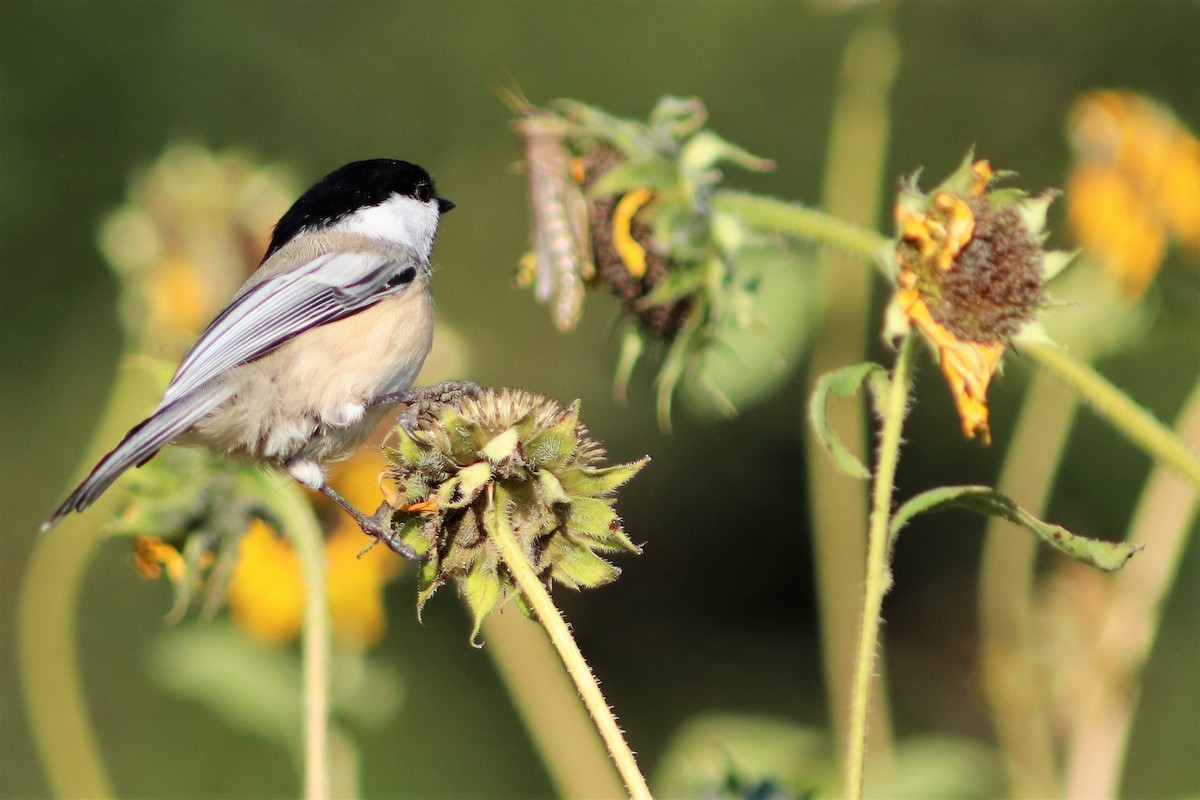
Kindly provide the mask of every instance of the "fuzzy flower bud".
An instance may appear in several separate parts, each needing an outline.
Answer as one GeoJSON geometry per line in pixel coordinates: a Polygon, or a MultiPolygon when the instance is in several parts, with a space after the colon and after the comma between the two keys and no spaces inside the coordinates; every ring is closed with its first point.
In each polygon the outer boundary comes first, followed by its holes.
{"type": "Polygon", "coordinates": [[[595,587],[615,580],[620,570],[603,558],[603,554],[641,551],[627,536],[613,507],[615,490],[635,475],[649,460],[601,467],[605,452],[579,420],[579,402],[566,408],[545,397],[516,389],[482,389],[445,406],[432,405],[419,409],[415,425],[397,427],[394,445],[384,447],[392,469],[389,503],[395,510],[390,523],[398,538],[425,556],[419,579],[418,612],[441,585],[453,578],[473,613],[475,636],[484,618],[513,594],[526,614],[527,608],[491,538],[497,524],[508,523],[535,572],[548,583],[557,582],[573,588],[595,587]]]}

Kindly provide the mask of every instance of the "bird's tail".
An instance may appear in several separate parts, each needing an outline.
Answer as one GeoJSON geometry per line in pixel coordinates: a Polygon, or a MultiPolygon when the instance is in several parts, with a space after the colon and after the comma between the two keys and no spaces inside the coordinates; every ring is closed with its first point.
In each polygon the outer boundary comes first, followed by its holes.
{"type": "Polygon", "coordinates": [[[86,509],[93,503],[129,468],[142,465],[151,459],[163,446],[186,430],[226,398],[226,393],[209,391],[186,396],[156,410],[154,414],[130,430],[119,444],[103,458],[41,526],[43,532],[50,529],[69,513],[86,509]]]}

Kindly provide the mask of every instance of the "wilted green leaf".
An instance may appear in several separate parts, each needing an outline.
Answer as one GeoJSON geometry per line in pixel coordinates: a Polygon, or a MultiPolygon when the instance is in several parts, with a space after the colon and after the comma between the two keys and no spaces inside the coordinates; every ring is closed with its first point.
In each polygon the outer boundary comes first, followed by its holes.
{"type": "Polygon", "coordinates": [[[424,606],[441,585],[439,578],[441,568],[440,561],[436,549],[430,552],[420,566],[418,577],[417,612],[418,621],[420,621],[424,606]]]}
{"type": "Polygon", "coordinates": [[[668,95],[661,98],[649,115],[650,126],[657,131],[661,131],[673,139],[685,137],[697,131],[707,119],[707,111],[701,99],[697,97],[677,97],[668,95]]]}
{"type": "Polygon", "coordinates": [[[617,515],[610,503],[599,499],[579,497],[572,501],[567,522],[568,528],[596,538],[600,538],[605,535],[617,520],[617,515]]]}
{"type": "Polygon", "coordinates": [[[654,157],[636,162],[630,161],[619,165],[607,171],[589,190],[588,194],[594,198],[612,194],[623,194],[636,189],[647,187],[657,190],[665,189],[674,185],[678,179],[677,165],[666,159],[654,157]]]}
{"type": "Polygon", "coordinates": [[[819,441],[831,455],[838,468],[851,477],[867,479],[872,473],[859,459],[846,448],[829,425],[827,407],[830,394],[844,400],[856,393],[864,383],[875,384],[874,391],[878,392],[878,381],[887,381],[887,371],[878,364],[866,362],[827,373],[819,378],[810,397],[809,410],[810,424],[819,441]]]}
{"type": "Polygon", "coordinates": [[[591,588],[612,582],[619,576],[620,570],[599,556],[590,548],[568,537],[556,537],[551,542],[546,554],[553,563],[552,572],[554,577],[565,585],[574,588],[591,588]]]}
{"type": "Polygon", "coordinates": [[[403,466],[417,466],[421,461],[424,450],[402,426],[395,426],[395,445],[384,449],[384,453],[393,468],[403,466]]]}
{"type": "Polygon", "coordinates": [[[451,408],[446,408],[441,415],[442,426],[449,440],[450,457],[458,464],[469,464],[477,460],[478,453],[478,446],[483,442],[476,442],[477,428],[451,408]]]}
{"type": "Polygon", "coordinates": [[[424,555],[430,548],[432,543],[425,529],[426,518],[417,513],[397,512],[393,517],[393,526],[394,534],[399,541],[410,546],[419,555],[424,555]]]}
{"type": "Polygon", "coordinates": [[[201,704],[233,726],[281,746],[291,753],[298,753],[301,726],[301,681],[298,662],[287,650],[254,644],[227,625],[207,624],[175,628],[161,635],[151,654],[149,673],[156,683],[174,694],[201,704]]]}
{"type": "Polygon", "coordinates": [[[947,507],[959,507],[987,515],[1000,517],[1021,526],[1034,533],[1045,542],[1074,560],[1089,564],[1105,571],[1113,571],[1122,567],[1143,546],[1126,543],[1091,539],[1074,534],[1063,527],[1042,521],[1020,507],[1012,500],[992,487],[976,485],[937,487],[921,493],[904,503],[893,515],[890,525],[890,535],[894,541],[900,530],[910,519],[918,514],[947,507]]]}
{"type": "Polygon", "coordinates": [[[739,248],[734,256],[739,279],[752,280],[752,285],[737,293],[748,301],[751,313],[725,313],[713,326],[713,338],[693,379],[684,381],[685,399],[690,409],[707,416],[728,416],[728,412],[703,391],[705,380],[717,388],[735,409],[744,410],[775,395],[789,379],[808,345],[817,313],[816,296],[810,253],[773,243],[751,242],[739,248]]]}
{"type": "MultiPolygon", "coordinates": [[[[474,646],[481,646],[478,637],[484,618],[494,610],[500,597],[501,589],[501,580],[495,565],[491,560],[481,554],[475,561],[470,570],[460,583],[460,591],[472,614],[473,622],[471,641],[474,646]]],[[[504,514],[503,508],[496,508],[496,514],[504,514]]]]}
{"type": "Polygon", "coordinates": [[[570,503],[571,498],[558,478],[550,470],[539,470],[536,475],[540,499],[542,504],[553,509],[570,503]]]}
{"type": "Polygon", "coordinates": [[[721,175],[713,169],[719,162],[727,161],[753,171],[766,171],[774,168],[775,163],[769,159],[761,158],[709,131],[700,131],[691,137],[681,150],[679,161],[680,169],[689,184],[687,190],[694,197],[700,188],[716,181],[721,175]]]}
{"type": "Polygon", "coordinates": [[[694,294],[704,286],[705,274],[703,270],[692,268],[681,268],[672,271],[663,277],[657,285],[648,293],[638,300],[639,308],[645,308],[672,303],[688,297],[694,294]]]}

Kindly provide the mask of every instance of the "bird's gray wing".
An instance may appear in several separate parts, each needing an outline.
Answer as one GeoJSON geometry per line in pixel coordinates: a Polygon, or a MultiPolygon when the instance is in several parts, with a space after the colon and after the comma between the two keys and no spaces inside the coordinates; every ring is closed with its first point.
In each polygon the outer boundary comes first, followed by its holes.
{"type": "Polygon", "coordinates": [[[303,331],[346,317],[405,290],[418,274],[418,259],[361,252],[347,252],[319,256],[291,271],[265,279],[241,291],[208,327],[185,356],[154,414],[127,433],[122,442],[100,461],[86,479],[68,497],[42,527],[47,530],[65,514],[87,508],[128,468],[145,463],[163,447],[229,398],[230,391],[219,378],[230,369],[259,358],[303,331]]]}
{"type": "Polygon", "coordinates": [[[362,252],[344,252],[319,256],[295,269],[266,279],[239,293],[230,304],[208,327],[185,355],[162,399],[161,409],[193,392],[234,367],[257,359],[305,330],[344,318],[402,291],[417,276],[417,259],[362,252]]]}

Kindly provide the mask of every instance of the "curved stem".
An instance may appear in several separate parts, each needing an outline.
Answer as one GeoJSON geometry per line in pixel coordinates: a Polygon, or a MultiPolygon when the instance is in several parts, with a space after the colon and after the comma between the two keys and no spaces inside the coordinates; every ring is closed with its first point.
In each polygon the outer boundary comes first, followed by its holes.
{"type": "Polygon", "coordinates": [[[621,781],[607,755],[605,747],[586,711],[576,698],[576,690],[547,638],[525,616],[514,613],[490,614],[483,623],[485,650],[495,665],[547,769],[558,796],[583,800],[599,797],[619,797],[623,792],[621,781]]]}
{"type": "MultiPolygon", "coordinates": [[[[1132,517],[1127,541],[1147,545],[1142,555],[1113,576],[1102,608],[1104,623],[1095,641],[1096,680],[1088,685],[1068,742],[1066,765],[1066,797],[1118,797],[1134,717],[1139,699],[1142,674],[1163,623],[1163,606],[1174,584],[1200,509],[1200,492],[1161,463],[1152,472],[1132,517]]],[[[1192,390],[1174,427],[1184,441],[1200,441],[1200,383],[1192,390]]]]}
{"type": "MultiPolygon", "coordinates": [[[[856,626],[865,574],[869,485],[836,469],[817,437],[806,437],[807,491],[826,695],[833,737],[841,749],[847,737],[846,702],[850,695],[856,644],[856,626]]],[[[839,74],[837,98],[830,123],[828,152],[822,186],[822,205],[831,215],[865,226],[873,226],[880,215],[889,130],[888,97],[899,65],[899,51],[885,11],[883,19],[867,19],[845,44],[839,74]]],[[[793,221],[804,219],[809,231],[833,231],[838,243],[821,253],[817,272],[823,306],[813,345],[808,374],[817,376],[866,359],[873,274],[852,261],[861,256],[845,252],[847,240],[866,248],[879,246],[867,229],[842,228],[802,207],[784,209],[750,200],[742,208],[760,222],[781,222],[785,210],[793,221]]],[[[874,674],[867,746],[877,767],[891,762],[892,739],[885,671],[879,668],[874,674]]],[[[854,452],[870,452],[870,438],[862,395],[856,395],[827,409],[830,425],[854,452]]]]}
{"type": "Polygon", "coordinates": [[[809,242],[834,247],[852,254],[870,258],[890,241],[875,231],[850,222],[826,212],[790,202],[739,191],[722,190],[715,193],[712,200],[712,207],[718,211],[736,214],[750,226],[796,237],[809,242]]]}
{"type": "Polygon", "coordinates": [[[250,491],[276,520],[283,532],[291,541],[300,560],[306,590],[302,646],[304,697],[304,771],[305,797],[312,800],[329,796],[329,672],[331,627],[326,591],[326,570],[323,534],[310,505],[298,485],[290,480],[282,484],[263,473],[245,471],[244,475],[251,479],[250,491]]]}
{"type": "Polygon", "coordinates": [[[1062,347],[1050,343],[1029,341],[1019,343],[1020,352],[1030,358],[1075,389],[1089,404],[1095,412],[1148,454],[1169,466],[1194,485],[1200,488],[1200,457],[1194,452],[1171,430],[1087,364],[1077,359],[1062,347]]]}
{"type": "Polygon", "coordinates": [[[611,710],[604,698],[595,677],[574,640],[566,623],[544,586],[535,573],[508,520],[504,502],[495,501],[495,485],[488,485],[490,504],[495,513],[490,535],[510,573],[549,636],[584,702],[632,798],[636,800],[646,800],[652,796],[645,780],[611,710]]]}
{"type": "Polygon", "coordinates": [[[110,501],[93,510],[94,518],[71,517],[37,540],[24,572],[17,609],[17,646],[22,684],[33,740],[53,796],[107,798],[113,793],[89,716],[79,669],[76,646],[79,596],[86,572],[104,537],[96,521],[116,501],[110,501]]]}
{"type": "MultiPolygon", "coordinates": [[[[61,797],[107,797],[113,794],[89,716],[77,658],[77,628],[80,594],[87,569],[103,538],[101,521],[111,516],[121,494],[116,490],[103,494],[85,515],[71,514],[52,530],[38,537],[23,575],[17,607],[17,653],[24,697],[34,743],[52,792],[61,797]]],[[[126,362],[118,377],[79,469],[81,476],[123,435],[129,420],[154,402],[158,386],[146,370],[130,368],[126,362]]]]}
{"type": "Polygon", "coordinates": [[[889,561],[889,527],[896,470],[918,336],[911,332],[904,339],[895,362],[883,423],[872,489],[872,506],[869,525],[866,581],[858,647],[853,680],[846,752],[844,791],[846,797],[855,800],[862,797],[870,691],[880,624],[883,598],[891,584],[889,561]]]}

